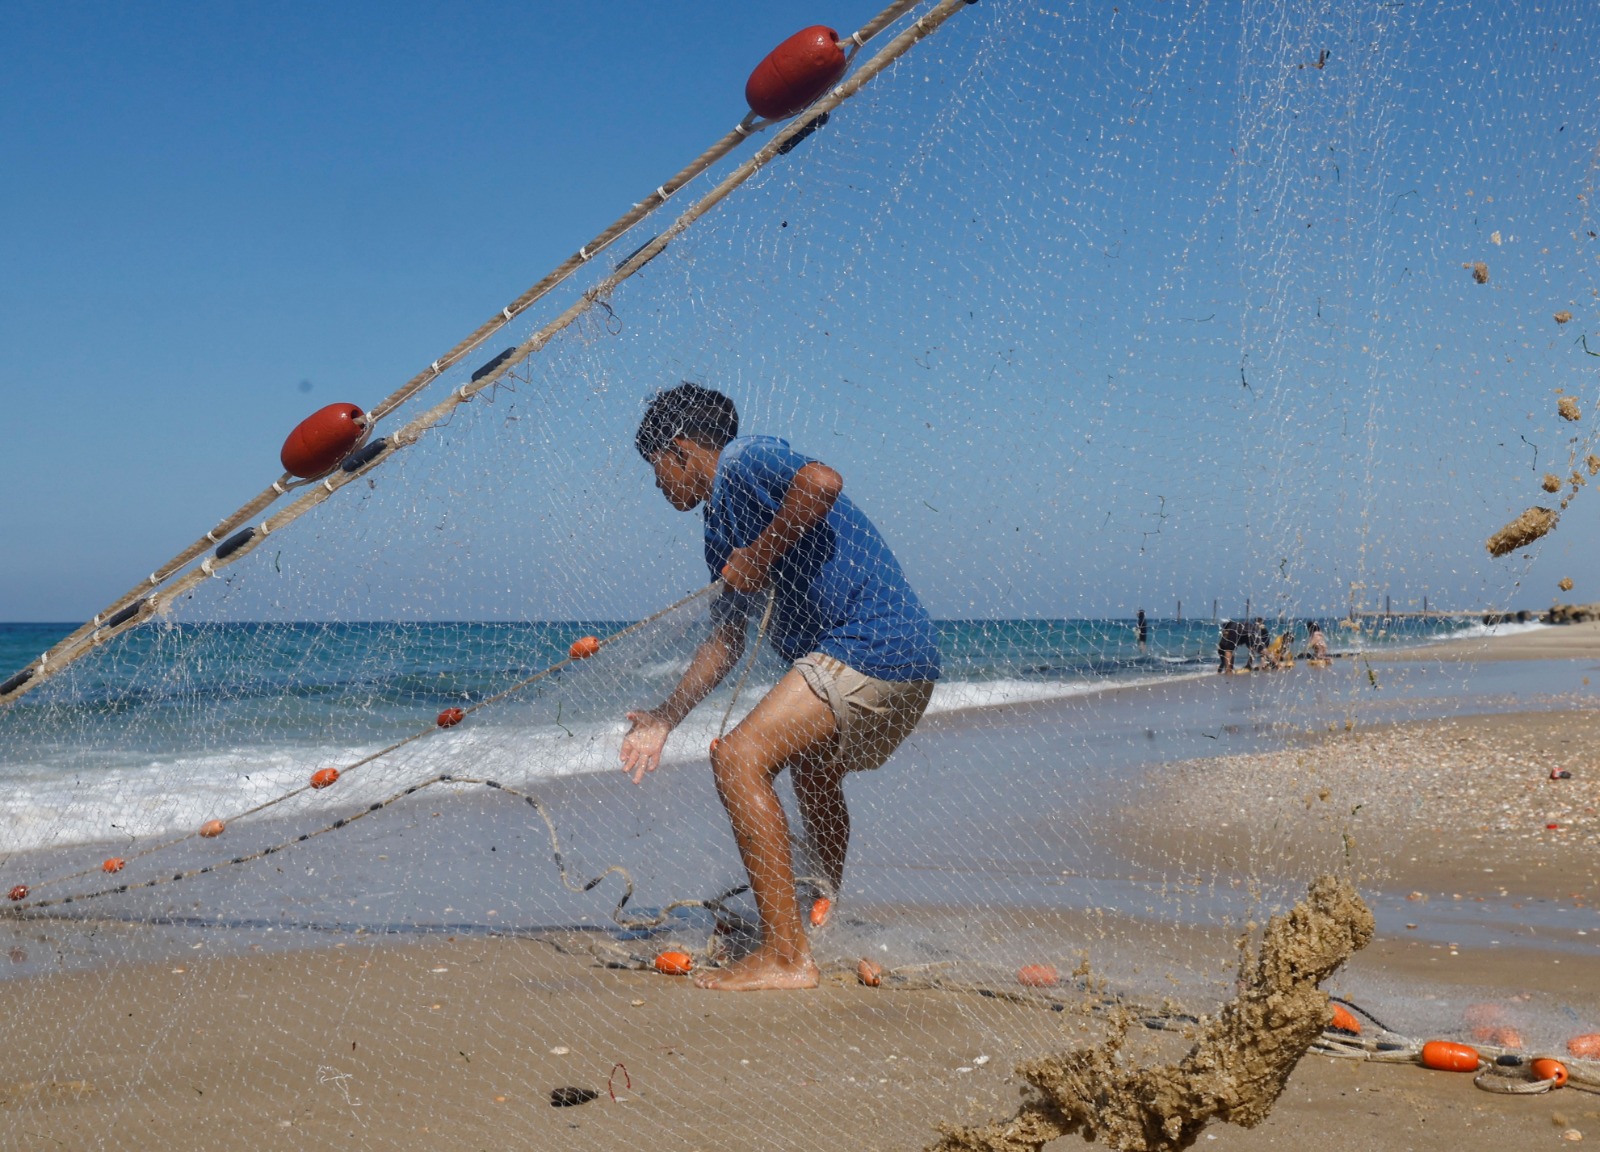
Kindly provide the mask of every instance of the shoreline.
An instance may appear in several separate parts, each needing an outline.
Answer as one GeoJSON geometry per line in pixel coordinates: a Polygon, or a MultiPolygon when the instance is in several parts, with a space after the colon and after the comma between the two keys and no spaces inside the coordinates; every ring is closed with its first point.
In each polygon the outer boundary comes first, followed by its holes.
{"type": "MultiPolygon", "coordinates": [[[[1085,952],[1092,972],[1163,986],[1168,963],[1192,982],[1169,990],[1179,1000],[1226,986],[1234,923],[1229,881],[1293,877],[1348,863],[1379,920],[1379,937],[1326,984],[1410,1036],[1473,1040],[1487,1014],[1543,1051],[1582,1031],[1600,1031],[1600,755],[1600,700],[1577,690],[1583,660],[1600,659],[1599,626],[1554,662],[1539,633],[1469,640],[1484,676],[1427,678],[1435,653],[1407,649],[1375,697],[1353,668],[1231,678],[1203,676],[1101,694],[945,713],[907,755],[861,791],[860,892],[848,892],[819,943],[827,978],[815,994],[728,996],[634,967],[671,941],[693,949],[710,926],[700,913],[653,934],[604,929],[616,881],[584,900],[529,895],[552,884],[548,847],[515,808],[479,791],[440,802],[424,799],[384,825],[365,822],[280,861],[127,907],[128,920],[1,920],[0,957],[10,955],[0,1027],[0,1131],[24,1147],[40,1132],[66,1147],[319,1147],[359,1140],[396,1148],[705,1146],[923,1148],[938,1122],[985,1123],[1014,1111],[1016,1061],[1100,1038],[1106,1022],[1063,984],[1059,1012],[1005,983],[1011,950],[1030,950],[1066,971],[1085,952]],[[964,988],[934,947],[953,923],[972,941],[1011,931],[1017,939],[987,953],[995,992],[964,988]],[[969,833],[990,828],[984,804],[1034,817],[957,844],[941,813],[961,811],[969,833]],[[856,983],[851,958],[883,949],[891,979],[877,990],[856,983]],[[1138,894],[1194,889],[1191,920],[1162,920],[1192,903],[1179,893],[1144,920],[1138,894]],[[569,1085],[599,1094],[578,1108],[551,1108],[548,1093],[569,1085]],[[387,887],[427,883],[424,902],[380,905],[387,887]],[[1358,724],[1328,726],[1349,698],[1360,702],[1358,724]],[[1056,746],[1066,749],[1061,775],[1035,775],[1056,746]],[[1144,741],[1139,725],[1154,714],[1172,728],[1144,741]],[[906,845],[922,845],[927,865],[905,865],[906,845]],[[1075,765],[1101,771],[1075,792],[1075,765]],[[1101,904],[1138,878],[1125,904],[1101,904]],[[920,866],[940,878],[922,896],[920,866]]],[[[1213,1125],[1202,1139],[1222,1150],[1274,1148],[1333,1137],[1367,1148],[1441,1147],[1478,1152],[1556,1139],[1567,1125],[1600,1134],[1600,1100],[1571,1092],[1535,1097],[1490,1096],[1461,1076],[1307,1056],[1260,1129],[1213,1125]]],[[[638,794],[597,773],[545,783],[578,864],[602,864],[614,848],[595,814],[634,804],[639,828],[671,830],[674,869],[711,879],[727,869],[726,830],[702,766],[691,763],[638,794]]],[[[1185,1047],[1175,1033],[1137,1033],[1129,1041],[1134,1059],[1171,1059],[1185,1047]]],[[[669,895],[647,851],[637,858],[641,902],[669,895]]]]}

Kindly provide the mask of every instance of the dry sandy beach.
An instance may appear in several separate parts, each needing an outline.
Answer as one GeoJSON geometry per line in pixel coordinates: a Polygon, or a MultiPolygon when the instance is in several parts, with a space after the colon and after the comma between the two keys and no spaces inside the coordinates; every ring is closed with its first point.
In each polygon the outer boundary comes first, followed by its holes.
{"type": "MultiPolygon", "coordinates": [[[[268,955],[215,955],[202,943],[179,960],[0,982],[0,1010],[10,1042],[0,1053],[0,1146],[22,1148],[716,1148],[922,1148],[938,1120],[977,1123],[1009,1116],[1019,1097],[1014,1062],[1098,1037],[1103,1016],[1053,1009],[1041,997],[1013,1003],[899,982],[866,989],[841,962],[816,995],[728,996],[698,992],[682,979],[602,966],[581,932],[529,939],[437,938],[406,945],[355,942],[268,955]],[[552,1089],[585,1087],[599,1096],[575,1107],[551,1107],[552,1089]],[[1030,1036],[1037,1050],[995,1041],[1000,1036],[1030,1036]]],[[[1466,1039],[1487,1024],[1520,1030],[1528,1047],[1552,1048],[1574,1032],[1600,1032],[1600,922],[1596,848],[1600,845],[1600,712],[1574,708],[1411,722],[1309,736],[1278,752],[1167,763],[1141,791],[1139,818],[1107,830],[1134,853],[1141,835],[1198,872],[1248,859],[1322,858],[1348,835],[1349,866],[1379,916],[1379,938],[1328,984],[1405,1033],[1466,1039]]],[[[1312,1057],[1303,1060],[1269,1120],[1253,1131],[1215,1124],[1199,1140],[1202,1148],[1287,1148],[1335,1140],[1351,1148],[1476,1150],[1568,1146],[1573,1130],[1600,1141],[1600,1097],[1569,1090],[1529,1097],[1489,1095],[1465,1076],[1312,1057]]],[[[1600,626],[1579,625],[1412,654],[1411,660],[1600,659],[1600,626]]],[[[1181,1036],[1148,1032],[1136,1044],[1150,1060],[1182,1054],[1181,1036]]],[[[49,951],[52,927],[40,922],[31,948],[49,951]]]]}

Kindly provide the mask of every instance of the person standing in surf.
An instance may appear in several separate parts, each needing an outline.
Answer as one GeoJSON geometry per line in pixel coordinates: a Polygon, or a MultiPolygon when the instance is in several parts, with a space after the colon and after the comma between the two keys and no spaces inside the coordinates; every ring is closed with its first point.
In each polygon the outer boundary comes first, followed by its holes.
{"type": "Polygon", "coordinates": [[[699,987],[721,990],[812,988],[820,982],[799,913],[787,820],[773,784],[787,767],[821,880],[839,892],[851,828],[842,785],[848,773],[878,768],[914,729],[926,708],[941,669],[935,629],[879,531],[845,494],[839,473],[770,436],[740,437],[734,402],[720,392],[686,383],[653,397],[636,433],[636,448],[654,470],[656,486],[679,512],[704,507],[704,555],[712,577],[722,578],[711,607],[711,628],[671,695],[654,709],[627,713],[631,726],[620,748],[622,764],[637,785],[658,766],[668,734],[735,668],[745,649],[748,618],[772,605],[766,635],[791,668],[739,724],[712,747],[712,769],[758,909],[762,932],[758,948],[726,968],[698,974],[699,987]]]}

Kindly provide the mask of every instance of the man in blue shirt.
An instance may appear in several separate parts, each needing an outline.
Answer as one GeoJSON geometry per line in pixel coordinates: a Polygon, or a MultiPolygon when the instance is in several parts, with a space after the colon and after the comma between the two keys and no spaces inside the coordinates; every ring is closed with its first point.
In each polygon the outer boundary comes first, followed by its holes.
{"type": "MultiPolygon", "coordinates": [[[[700,987],[724,990],[811,988],[820,980],[799,916],[787,821],[773,785],[778,774],[788,767],[821,880],[838,893],[848,844],[849,818],[842,786],[847,773],[879,767],[922,718],[940,669],[935,630],[877,528],[843,495],[840,474],[771,437],[738,438],[738,414],[728,396],[687,383],[652,398],[635,439],[666,499],[681,512],[704,505],[705,557],[712,576],[723,580],[712,606],[712,628],[669,698],[654,709],[627,714],[632,726],[621,747],[623,766],[637,784],[658,765],[668,734],[741,660],[750,613],[772,596],[768,636],[792,667],[734,730],[714,745],[711,758],[719,796],[727,809],[762,924],[758,948],[729,967],[696,976],[700,987]]],[[[827,902],[819,899],[810,916],[816,925],[826,918],[827,902]]]]}

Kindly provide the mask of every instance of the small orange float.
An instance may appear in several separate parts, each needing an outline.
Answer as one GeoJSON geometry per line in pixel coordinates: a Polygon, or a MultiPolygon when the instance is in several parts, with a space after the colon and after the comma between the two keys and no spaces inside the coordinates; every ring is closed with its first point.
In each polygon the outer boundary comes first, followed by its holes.
{"type": "Polygon", "coordinates": [[[436,719],[437,727],[442,728],[448,728],[459,724],[464,718],[465,712],[461,708],[451,707],[440,712],[436,719]]]}
{"type": "Polygon", "coordinates": [[[863,958],[858,962],[857,973],[860,983],[869,987],[880,987],[883,971],[880,965],[867,958],[863,958]]]}
{"type": "Polygon", "coordinates": [[[831,911],[831,900],[824,897],[814,901],[811,907],[809,917],[811,926],[819,929],[825,926],[828,921],[831,911]]]}
{"type": "Polygon", "coordinates": [[[720,744],[720,738],[713,738],[710,742],[708,750],[709,754],[715,755],[720,744]]]}
{"type": "Polygon", "coordinates": [[[795,115],[818,98],[842,76],[847,66],[847,60],[835,29],[818,25],[803,29],[783,41],[759,63],[748,79],[745,94],[749,107],[760,116],[770,119],[780,119],[795,115]]]}
{"type": "Polygon", "coordinates": [[[1523,1037],[1515,1027],[1502,1026],[1487,1026],[1474,1029],[1472,1038],[1484,1044],[1511,1049],[1518,1049],[1524,1047],[1523,1037]]]}
{"type": "Polygon", "coordinates": [[[310,788],[318,790],[326,788],[337,782],[341,776],[338,768],[328,767],[314,772],[310,779],[310,788]]]}
{"type": "Polygon", "coordinates": [[[1548,1058],[1540,1058],[1531,1062],[1531,1071],[1535,1080],[1551,1082],[1553,1087],[1563,1087],[1568,1081],[1568,1071],[1560,1061],[1548,1058]]]}
{"type": "Polygon", "coordinates": [[[1429,1069],[1460,1072],[1472,1072],[1477,1070],[1481,1062],[1478,1052],[1468,1045],[1453,1042],[1436,1040],[1424,1043],[1420,1055],[1421,1063],[1429,1069]]]}
{"type": "Polygon", "coordinates": [[[654,966],[657,971],[665,975],[676,976],[686,975],[694,968],[694,959],[688,954],[681,951],[664,951],[655,958],[654,966]]]}
{"type": "Polygon", "coordinates": [[[1360,1035],[1362,1028],[1360,1021],[1342,1005],[1335,1003],[1332,1006],[1332,1022],[1330,1027],[1334,1030],[1356,1035],[1360,1035]]]}
{"type": "Polygon", "coordinates": [[[1600,1059],[1600,1033],[1590,1033],[1576,1036],[1567,1041],[1567,1050],[1571,1055],[1586,1059],[1600,1059]]]}
{"type": "Polygon", "coordinates": [[[18,884],[10,889],[8,896],[9,900],[15,902],[25,900],[29,894],[29,890],[26,885],[18,884]]]}
{"type": "Polygon", "coordinates": [[[340,464],[361,438],[365,425],[365,415],[357,405],[342,403],[324,407],[303,420],[288,436],[280,452],[280,461],[285,471],[299,478],[313,478],[331,471],[340,464]]]}
{"type": "Polygon", "coordinates": [[[112,874],[122,871],[126,863],[122,858],[113,857],[105,860],[101,866],[101,870],[108,874],[112,874]]]}
{"type": "Polygon", "coordinates": [[[214,819],[203,823],[199,830],[199,835],[204,838],[214,838],[220,836],[225,830],[225,823],[219,819],[214,819]]]}
{"type": "Polygon", "coordinates": [[[1039,988],[1053,987],[1059,983],[1059,975],[1057,969],[1049,965],[1029,965],[1019,968],[1016,976],[1018,983],[1026,987],[1039,988]]]}
{"type": "Polygon", "coordinates": [[[580,638],[573,642],[569,650],[569,657],[574,660],[586,659],[596,654],[600,649],[600,640],[593,635],[580,638]]]}

